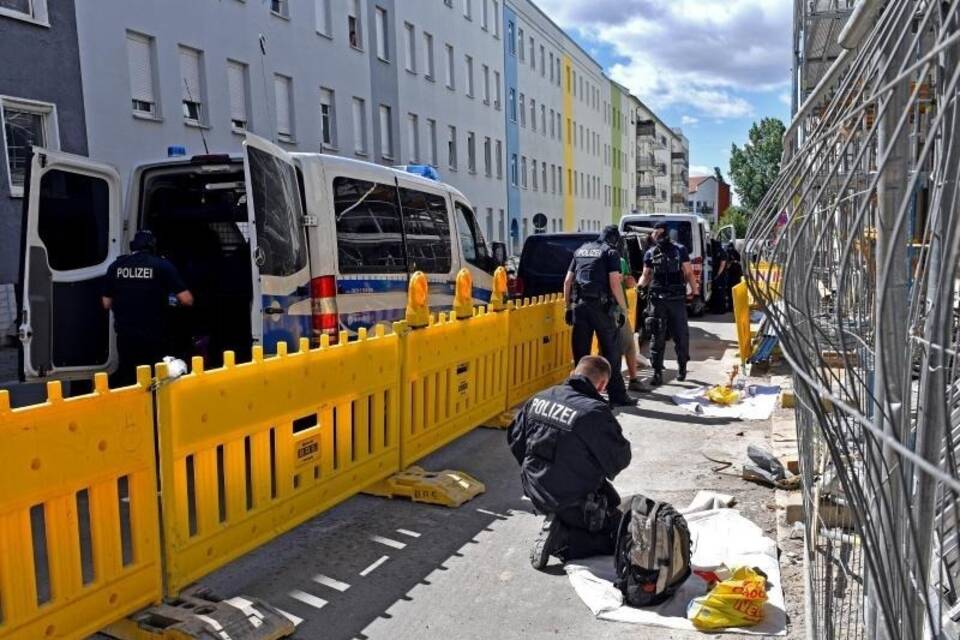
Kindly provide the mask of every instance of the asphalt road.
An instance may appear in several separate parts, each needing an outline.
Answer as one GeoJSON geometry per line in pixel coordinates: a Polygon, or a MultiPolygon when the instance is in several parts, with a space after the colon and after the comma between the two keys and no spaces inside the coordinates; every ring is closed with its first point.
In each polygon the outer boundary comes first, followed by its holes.
{"type": "MultiPolygon", "coordinates": [[[[531,569],[526,556],[541,521],[522,498],[517,467],[505,446],[505,432],[480,428],[422,462],[427,469],[462,469],[485,482],[487,493],[456,509],[362,496],[355,497],[202,580],[223,598],[242,594],[259,597],[301,620],[295,636],[303,640],[365,638],[396,640],[434,638],[597,638],[666,639],[704,636],[596,620],[578,598],[556,560],[544,574],[531,569]]],[[[673,381],[675,366],[668,371],[669,384],[643,396],[640,406],[618,413],[625,433],[633,445],[633,463],[615,482],[622,495],[640,492],[684,507],[700,488],[734,494],[740,510],[776,539],[773,491],[743,481],[736,475],[748,444],[769,442],[770,422],[731,422],[681,414],[669,399],[672,391],[702,383],[719,383],[735,352],[735,333],[729,316],[709,316],[692,324],[690,378],[685,384],[673,381]],[[735,462],[732,468],[715,472],[719,465],[703,456],[735,462]]],[[[784,568],[791,638],[803,638],[800,570],[784,568]]]]}

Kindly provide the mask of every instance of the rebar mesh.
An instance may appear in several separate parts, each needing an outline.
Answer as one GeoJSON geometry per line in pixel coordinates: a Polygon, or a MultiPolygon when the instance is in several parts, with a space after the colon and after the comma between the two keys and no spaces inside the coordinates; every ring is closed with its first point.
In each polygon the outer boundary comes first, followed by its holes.
{"type": "Polygon", "coordinates": [[[838,72],[799,114],[787,138],[781,172],[752,220],[748,241],[748,284],[778,334],[784,355],[793,369],[805,514],[811,634],[819,638],[958,638],[960,565],[957,531],[960,440],[960,362],[954,357],[958,348],[958,261],[960,254],[958,95],[960,72],[959,1],[893,0],[865,3],[871,10],[856,18],[869,27],[837,65],[838,72]]]}

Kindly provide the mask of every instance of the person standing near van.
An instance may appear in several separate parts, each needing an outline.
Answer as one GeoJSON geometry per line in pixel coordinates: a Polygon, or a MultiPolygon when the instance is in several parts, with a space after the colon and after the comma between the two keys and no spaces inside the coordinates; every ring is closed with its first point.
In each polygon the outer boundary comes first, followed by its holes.
{"type": "MultiPolygon", "coordinates": [[[[628,319],[620,328],[619,332],[621,349],[628,373],[627,388],[632,391],[644,392],[648,390],[639,379],[638,355],[638,348],[635,331],[628,319]]],[[[625,299],[628,289],[636,287],[636,282],[626,257],[620,257],[621,266],[622,286],[625,299]]]]}
{"type": "Polygon", "coordinates": [[[678,380],[682,381],[686,379],[689,356],[689,332],[686,305],[686,283],[690,284],[694,298],[699,295],[699,283],[693,271],[688,251],[683,245],[672,242],[666,223],[657,223],[652,236],[657,244],[645,254],[643,271],[639,284],[640,288],[650,285],[649,295],[653,309],[653,339],[651,347],[651,358],[655,374],[650,382],[655,386],[662,384],[666,335],[668,329],[675,343],[678,365],[678,380]]]}
{"type": "Polygon", "coordinates": [[[620,255],[617,249],[620,243],[620,232],[616,226],[606,226],[596,240],[586,243],[576,250],[564,282],[564,296],[567,306],[565,320],[572,328],[572,351],[576,362],[591,352],[592,341],[595,333],[601,354],[610,363],[615,363],[608,387],[609,402],[616,406],[635,405],[635,400],[628,395],[620,370],[621,361],[620,328],[625,324],[627,307],[622,287],[620,255]]]}
{"type": "Polygon", "coordinates": [[[166,355],[168,340],[165,318],[171,294],[182,306],[193,306],[193,297],[181,278],[175,266],[167,259],[156,255],[156,239],[150,231],[139,231],[129,245],[132,253],[118,257],[108,268],[102,302],[103,308],[113,312],[119,362],[117,370],[110,380],[114,387],[133,384],[136,380],[136,366],[153,365],[166,355]]]}

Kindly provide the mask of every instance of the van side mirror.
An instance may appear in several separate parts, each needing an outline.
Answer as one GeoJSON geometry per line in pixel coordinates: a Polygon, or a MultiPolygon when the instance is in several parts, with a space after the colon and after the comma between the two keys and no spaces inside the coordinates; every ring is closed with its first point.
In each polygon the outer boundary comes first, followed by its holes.
{"type": "Polygon", "coordinates": [[[494,267],[503,266],[507,263],[507,249],[505,243],[499,242],[493,242],[491,243],[494,267]]]}

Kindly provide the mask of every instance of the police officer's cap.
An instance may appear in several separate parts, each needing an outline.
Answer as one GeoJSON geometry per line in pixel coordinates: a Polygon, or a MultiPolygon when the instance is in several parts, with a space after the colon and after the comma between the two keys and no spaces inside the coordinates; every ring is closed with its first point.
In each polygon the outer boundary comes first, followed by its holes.
{"type": "Polygon", "coordinates": [[[156,239],[153,233],[148,230],[141,230],[136,233],[130,244],[131,251],[144,251],[142,250],[153,251],[156,249],[156,239]]]}
{"type": "Polygon", "coordinates": [[[621,235],[617,226],[613,225],[609,225],[604,227],[599,236],[599,240],[612,246],[618,246],[621,240],[621,235]]]}

